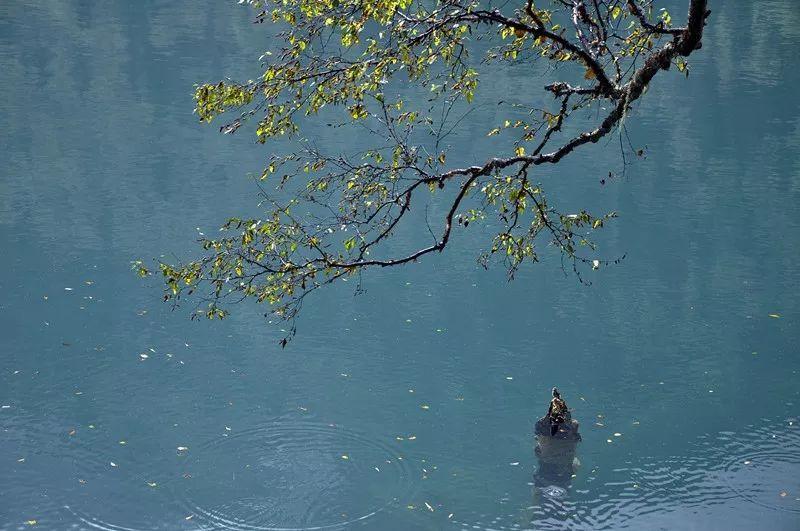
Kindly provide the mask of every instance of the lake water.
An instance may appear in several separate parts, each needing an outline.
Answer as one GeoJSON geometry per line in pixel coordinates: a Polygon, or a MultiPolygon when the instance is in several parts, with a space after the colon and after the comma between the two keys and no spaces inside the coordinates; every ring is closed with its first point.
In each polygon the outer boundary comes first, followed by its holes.
{"type": "MultiPolygon", "coordinates": [[[[0,4],[0,155],[0,269],[0,529],[86,529],[127,530],[172,529],[796,529],[800,528],[800,333],[800,99],[800,10],[793,0],[715,3],[703,50],[691,59],[691,76],[661,72],[629,121],[632,138],[649,151],[620,177],[600,185],[608,170],[620,167],[614,141],[579,152],[541,177],[557,202],[575,208],[594,203],[621,213],[601,240],[604,254],[627,257],[619,265],[591,272],[589,287],[562,273],[557,255],[545,252],[543,263],[523,268],[509,285],[500,266],[485,271],[474,261],[483,242],[480,231],[459,231],[446,252],[405,268],[368,272],[362,296],[346,284],[317,293],[303,311],[297,337],[285,351],[277,347],[281,327],[265,323],[260,306],[241,304],[225,322],[191,322],[188,306],[173,312],[161,302],[157,280],[142,281],[130,272],[130,260],[174,254],[191,257],[197,231],[213,231],[224,219],[256,210],[254,184],[245,175],[260,171],[270,149],[255,144],[249,131],[230,137],[198,124],[192,113],[192,85],[199,81],[256,76],[258,56],[271,46],[266,27],[249,24],[250,12],[232,2],[38,2],[17,0],[0,4]],[[540,485],[532,441],[533,421],[545,412],[551,387],[557,384],[581,424],[580,465],[564,485],[540,485]]],[[[471,148],[499,118],[484,108],[481,118],[465,125],[448,160],[460,165],[483,157],[471,148]]],[[[539,91],[539,81],[518,67],[484,85],[484,98],[539,91]]],[[[333,149],[342,140],[319,128],[316,141],[333,149]]]]}

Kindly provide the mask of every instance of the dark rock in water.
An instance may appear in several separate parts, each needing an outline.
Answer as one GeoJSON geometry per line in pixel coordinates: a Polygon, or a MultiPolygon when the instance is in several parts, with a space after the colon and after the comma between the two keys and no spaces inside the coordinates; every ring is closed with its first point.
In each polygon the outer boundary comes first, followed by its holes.
{"type": "Polygon", "coordinates": [[[570,411],[557,389],[553,387],[553,399],[546,415],[538,420],[535,425],[535,453],[538,459],[539,465],[534,475],[534,483],[540,493],[548,497],[553,498],[564,496],[571,485],[572,478],[576,471],[577,464],[576,451],[578,443],[581,439],[579,432],[579,424],[577,420],[572,419],[570,411]]]}
{"type": "Polygon", "coordinates": [[[537,421],[535,427],[535,432],[537,436],[551,437],[555,439],[563,440],[580,441],[581,437],[578,432],[579,424],[577,420],[569,418],[564,422],[558,423],[553,423],[550,417],[546,415],[537,421]],[[554,425],[556,429],[554,434],[553,432],[554,425]]]}

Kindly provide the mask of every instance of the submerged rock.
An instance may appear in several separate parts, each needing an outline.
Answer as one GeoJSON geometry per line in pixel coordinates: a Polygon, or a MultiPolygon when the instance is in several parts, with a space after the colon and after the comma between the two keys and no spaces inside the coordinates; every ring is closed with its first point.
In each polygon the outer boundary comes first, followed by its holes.
{"type": "Polygon", "coordinates": [[[581,440],[578,421],[571,418],[571,413],[565,402],[556,388],[553,388],[553,397],[546,415],[538,420],[535,425],[535,447],[534,451],[539,461],[539,466],[534,476],[534,482],[537,488],[545,495],[552,498],[564,496],[571,484],[572,477],[575,472],[578,461],[576,455],[577,444],[581,440]]]}

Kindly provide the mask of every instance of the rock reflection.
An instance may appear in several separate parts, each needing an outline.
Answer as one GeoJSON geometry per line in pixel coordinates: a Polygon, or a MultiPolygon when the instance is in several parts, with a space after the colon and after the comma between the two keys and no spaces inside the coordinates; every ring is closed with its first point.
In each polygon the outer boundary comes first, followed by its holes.
{"type": "Polygon", "coordinates": [[[547,414],[536,422],[535,429],[535,436],[536,440],[534,452],[538,459],[538,468],[534,475],[534,501],[542,495],[550,498],[561,498],[566,496],[577,467],[579,463],[576,456],[577,446],[581,439],[578,421],[571,417],[571,411],[561,396],[557,388],[553,388],[552,393],[553,397],[550,403],[547,414]]]}

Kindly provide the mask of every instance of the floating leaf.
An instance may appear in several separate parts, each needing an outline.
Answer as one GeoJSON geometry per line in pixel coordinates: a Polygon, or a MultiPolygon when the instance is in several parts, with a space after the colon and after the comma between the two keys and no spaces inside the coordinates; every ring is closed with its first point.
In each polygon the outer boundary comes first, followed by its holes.
{"type": "Polygon", "coordinates": [[[779,318],[781,317],[780,314],[775,313],[771,313],[770,315],[769,313],[769,317],[778,319],[779,318]]]}
{"type": "Polygon", "coordinates": [[[618,6],[614,6],[611,11],[612,19],[616,19],[621,15],[622,11],[622,9],[618,6]]]}

